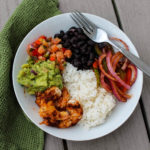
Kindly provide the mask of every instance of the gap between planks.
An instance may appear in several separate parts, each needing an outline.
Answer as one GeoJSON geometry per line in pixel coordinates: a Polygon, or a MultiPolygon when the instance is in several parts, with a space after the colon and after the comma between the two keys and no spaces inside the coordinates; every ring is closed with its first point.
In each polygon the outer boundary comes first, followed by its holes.
{"type": "MultiPolygon", "coordinates": [[[[146,114],[144,104],[143,106],[142,96],[139,101],[142,114],[145,126],[147,133],[147,135],[150,143],[150,131],[148,123],[148,119],[146,114]]],[[[114,10],[118,23],[120,29],[124,31],[123,28],[123,27],[120,15],[119,16],[119,11],[116,4],[115,0],[111,0],[112,2],[112,3],[114,10]]]]}

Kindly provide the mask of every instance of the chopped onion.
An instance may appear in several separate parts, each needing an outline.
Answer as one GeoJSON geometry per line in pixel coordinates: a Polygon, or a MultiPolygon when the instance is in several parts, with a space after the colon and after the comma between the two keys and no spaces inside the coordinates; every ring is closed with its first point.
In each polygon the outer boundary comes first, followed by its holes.
{"type": "Polygon", "coordinates": [[[117,90],[120,95],[127,99],[130,99],[131,97],[131,95],[129,95],[120,90],[121,89],[117,87],[117,90]]]}
{"type": "Polygon", "coordinates": [[[113,65],[114,60],[122,53],[120,52],[118,52],[113,55],[111,61],[113,65]]]}
{"type": "Polygon", "coordinates": [[[128,66],[128,62],[129,62],[127,58],[125,58],[125,61],[121,68],[122,70],[126,70],[127,66],[128,66]]]}
{"type": "Polygon", "coordinates": [[[33,70],[31,70],[31,74],[32,72],[35,76],[36,75],[38,74],[33,70]]]}
{"type": "Polygon", "coordinates": [[[114,61],[112,61],[114,72],[116,69],[117,65],[122,57],[123,57],[123,54],[120,53],[116,58],[114,61]]]}
{"type": "Polygon", "coordinates": [[[112,37],[108,39],[113,40],[114,40],[118,41],[122,43],[126,49],[127,50],[129,50],[129,48],[127,44],[122,40],[118,38],[114,37],[112,37]]]}
{"type": "Polygon", "coordinates": [[[99,58],[98,63],[99,63],[99,67],[102,73],[108,78],[114,81],[116,81],[116,79],[107,73],[104,69],[102,63],[103,59],[107,56],[106,55],[104,52],[99,58]]]}
{"type": "Polygon", "coordinates": [[[118,100],[122,102],[126,102],[128,100],[126,99],[119,94],[117,90],[117,87],[114,81],[110,80],[110,82],[113,93],[118,100]]]}
{"type": "Polygon", "coordinates": [[[110,50],[107,54],[106,59],[108,69],[114,78],[123,86],[127,89],[130,89],[130,85],[126,84],[117,74],[114,70],[111,63],[111,59],[112,55],[110,50]]]}
{"type": "Polygon", "coordinates": [[[104,79],[105,77],[105,75],[101,72],[100,78],[101,82],[101,86],[107,91],[112,93],[111,87],[106,83],[104,79]]]}

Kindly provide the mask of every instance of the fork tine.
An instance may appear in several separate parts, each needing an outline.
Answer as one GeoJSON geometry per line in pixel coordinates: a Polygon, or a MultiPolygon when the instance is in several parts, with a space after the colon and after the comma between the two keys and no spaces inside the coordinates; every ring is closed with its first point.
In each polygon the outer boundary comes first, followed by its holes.
{"type": "Polygon", "coordinates": [[[89,26],[84,23],[84,21],[73,12],[72,14],[74,17],[75,19],[76,17],[76,21],[77,20],[81,23],[79,24],[83,24],[82,25],[85,29],[86,31],[90,33],[93,32],[89,27],[89,26]]]}
{"type": "Polygon", "coordinates": [[[70,16],[71,16],[71,17],[80,28],[82,28],[82,29],[87,36],[90,36],[89,32],[87,31],[81,23],[73,14],[72,12],[70,16]]]}
{"type": "Polygon", "coordinates": [[[76,13],[78,13],[84,20],[84,21],[94,28],[98,28],[98,26],[96,25],[87,18],[87,17],[77,10],[76,9],[76,13]]]}
{"type": "Polygon", "coordinates": [[[81,19],[88,28],[90,28],[91,32],[92,31],[94,30],[92,26],[88,23],[87,22],[84,18],[84,17],[80,15],[77,11],[74,11],[74,12],[78,17],[79,18],[81,19]]]}

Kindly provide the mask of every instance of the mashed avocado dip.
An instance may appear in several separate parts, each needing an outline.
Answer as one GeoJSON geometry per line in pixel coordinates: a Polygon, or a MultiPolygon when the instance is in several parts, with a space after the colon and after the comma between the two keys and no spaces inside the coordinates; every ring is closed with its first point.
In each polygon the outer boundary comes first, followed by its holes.
{"type": "Polygon", "coordinates": [[[19,73],[17,77],[19,83],[24,86],[27,87],[27,92],[30,94],[35,94],[37,92],[43,91],[52,86],[56,86],[62,89],[63,85],[62,81],[62,77],[60,73],[59,68],[57,68],[55,62],[53,61],[48,61],[50,60],[44,61],[40,61],[34,64],[32,61],[33,60],[29,60],[27,64],[23,64],[21,68],[22,68],[19,73]]]}

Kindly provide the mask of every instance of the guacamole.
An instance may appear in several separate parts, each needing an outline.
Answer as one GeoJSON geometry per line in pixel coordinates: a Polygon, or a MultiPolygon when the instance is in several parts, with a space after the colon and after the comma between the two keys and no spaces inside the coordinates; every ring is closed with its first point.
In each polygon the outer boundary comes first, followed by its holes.
{"type": "Polygon", "coordinates": [[[40,61],[34,64],[32,60],[30,60],[26,63],[28,64],[23,64],[21,68],[22,68],[19,73],[17,77],[19,83],[27,88],[27,92],[30,94],[35,94],[37,92],[43,91],[52,86],[56,86],[62,89],[63,85],[62,81],[62,77],[60,73],[59,69],[56,65],[54,61],[48,61],[50,60],[44,61],[40,61]]]}

